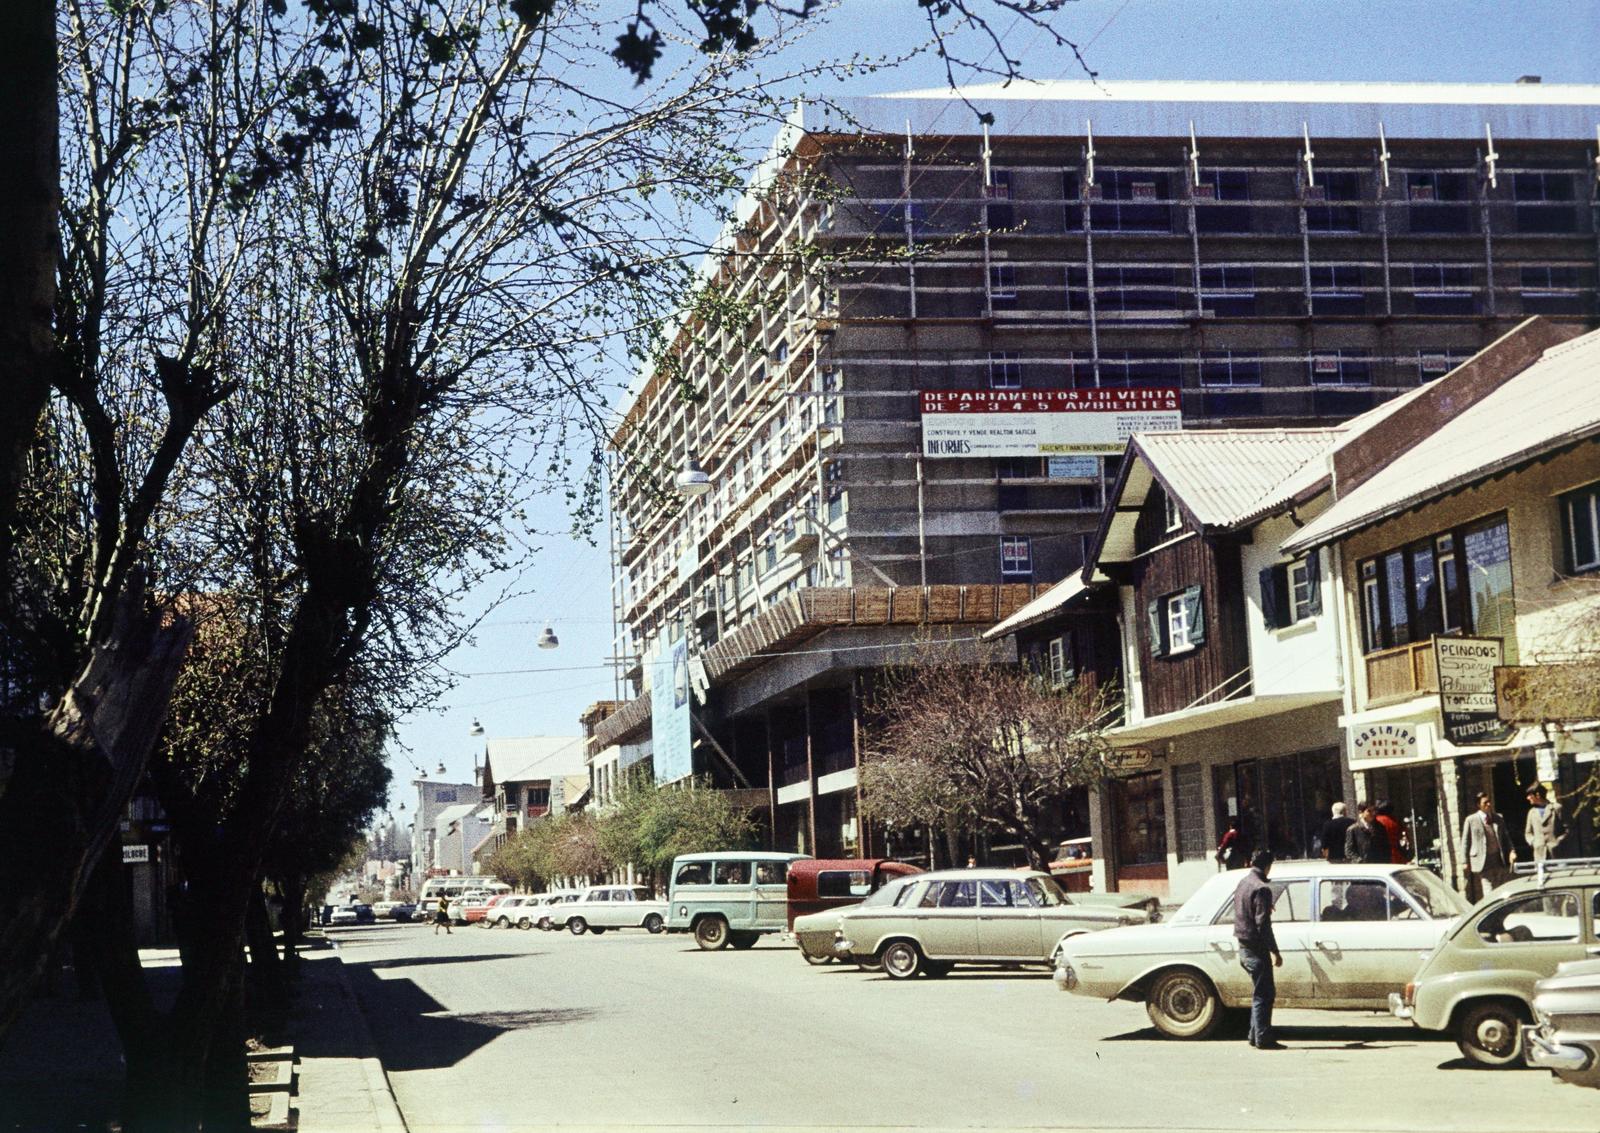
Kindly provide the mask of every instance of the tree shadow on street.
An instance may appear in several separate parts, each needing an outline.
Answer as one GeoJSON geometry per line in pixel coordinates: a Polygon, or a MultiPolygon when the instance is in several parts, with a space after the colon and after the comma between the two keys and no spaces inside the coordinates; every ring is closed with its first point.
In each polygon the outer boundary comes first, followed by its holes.
{"type": "Polygon", "coordinates": [[[517,959],[545,955],[541,952],[515,952],[511,953],[494,953],[424,956],[368,961],[352,958],[346,961],[347,969],[353,977],[357,969],[378,970],[400,969],[435,965],[465,963],[506,959],[517,959]]]}

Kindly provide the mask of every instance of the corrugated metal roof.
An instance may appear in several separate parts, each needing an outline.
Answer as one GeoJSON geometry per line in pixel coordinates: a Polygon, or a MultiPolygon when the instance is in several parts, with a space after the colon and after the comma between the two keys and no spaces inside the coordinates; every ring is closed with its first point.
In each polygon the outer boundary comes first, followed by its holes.
{"type": "Polygon", "coordinates": [[[1476,482],[1547,451],[1584,438],[1600,436],[1600,330],[1547,350],[1540,359],[1397,457],[1285,542],[1285,549],[1300,550],[1316,546],[1463,486],[1476,482]]]}
{"type": "Polygon", "coordinates": [[[905,134],[944,134],[977,133],[975,116],[962,99],[995,116],[991,136],[1082,137],[1090,119],[1096,137],[1187,137],[1191,120],[1198,136],[1238,138],[1299,137],[1305,128],[1313,138],[1376,138],[1380,121],[1389,139],[1481,138],[1488,123],[1497,139],[1593,139],[1600,86],[1584,84],[1480,84],[1279,82],[1084,81],[977,84],[955,92],[937,89],[914,90],[839,100],[839,110],[808,117],[806,128],[817,132],[905,134]]]}
{"type": "Polygon", "coordinates": [[[984,640],[993,640],[1010,635],[1051,615],[1087,591],[1089,586],[1080,573],[1074,573],[1056,584],[981,635],[984,640]]]}
{"type": "Polygon", "coordinates": [[[493,738],[486,743],[486,758],[492,769],[492,781],[499,783],[550,779],[582,770],[584,763],[584,751],[581,737],[568,736],[548,737],[493,738]]]}
{"type": "Polygon", "coordinates": [[[1328,474],[1324,457],[1344,430],[1337,428],[1200,430],[1136,435],[1132,444],[1138,456],[1144,458],[1194,519],[1206,527],[1229,528],[1263,514],[1315,487],[1328,474]]]}

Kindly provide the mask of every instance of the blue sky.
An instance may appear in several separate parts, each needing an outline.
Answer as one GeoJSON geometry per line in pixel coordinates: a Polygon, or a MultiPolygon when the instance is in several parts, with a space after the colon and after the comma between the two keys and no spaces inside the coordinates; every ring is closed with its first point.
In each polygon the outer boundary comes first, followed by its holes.
{"type": "MultiPolygon", "coordinates": [[[[1090,65],[1106,79],[1206,79],[1506,81],[1534,73],[1547,82],[1600,82],[1600,4],[1593,2],[1393,2],[1387,3],[1220,0],[1080,0],[1058,17],[1062,32],[1079,43],[1090,65]]],[[[392,805],[412,795],[404,785],[423,766],[432,778],[442,762],[448,779],[466,781],[483,742],[467,735],[475,718],[491,737],[578,734],[577,715],[588,702],[611,697],[609,563],[602,530],[598,548],[563,536],[533,539],[542,550],[518,590],[532,590],[491,614],[472,643],[449,658],[452,669],[466,675],[433,712],[417,714],[400,723],[399,738],[412,752],[394,751],[392,805]],[[536,636],[548,621],[562,644],[549,652],[535,648],[536,636]]],[[[927,38],[914,0],[845,0],[837,14],[808,40],[806,49],[833,56],[907,49],[927,38]]],[[[1083,78],[1072,54],[1049,46],[1046,37],[1004,17],[995,23],[1031,78],[1083,78]]],[[[830,96],[943,85],[943,65],[932,57],[820,92],[830,96]]],[[[568,526],[558,499],[536,506],[530,519],[535,529],[558,532],[568,526]]]]}

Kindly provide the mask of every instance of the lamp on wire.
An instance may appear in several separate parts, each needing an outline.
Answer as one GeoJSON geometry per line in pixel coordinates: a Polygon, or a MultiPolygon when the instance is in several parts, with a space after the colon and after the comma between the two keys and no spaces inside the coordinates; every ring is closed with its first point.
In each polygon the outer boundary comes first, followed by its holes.
{"type": "Polygon", "coordinates": [[[687,497],[699,497],[710,491],[712,486],[710,478],[693,456],[688,456],[685,461],[682,469],[676,477],[675,483],[679,493],[687,497]]]}
{"type": "Polygon", "coordinates": [[[551,625],[547,624],[540,634],[537,640],[537,648],[544,650],[556,649],[559,645],[559,641],[551,625]]]}
{"type": "Polygon", "coordinates": [[[474,718],[469,729],[469,737],[481,737],[485,735],[485,730],[478,719],[474,718]]]}

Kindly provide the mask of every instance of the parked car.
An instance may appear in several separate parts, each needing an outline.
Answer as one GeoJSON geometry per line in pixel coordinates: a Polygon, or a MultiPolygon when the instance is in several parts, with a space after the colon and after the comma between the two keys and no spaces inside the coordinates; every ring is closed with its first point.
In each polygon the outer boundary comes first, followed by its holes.
{"type": "Polygon", "coordinates": [[[1547,863],[1538,872],[1516,877],[1487,896],[1432,950],[1401,991],[1389,997],[1392,1012],[1422,1028],[1452,1032],[1463,1055],[1482,1066],[1509,1066],[1523,1063],[1522,1032],[1531,1021],[1535,983],[1553,974],[1561,963],[1600,954],[1600,859],[1547,863]]]}
{"type": "MultiPolygon", "coordinates": [[[[1269,874],[1274,896],[1273,928],[1284,963],[1275,972],[1278,1007],[1383,1010],[1391,990],[1404,985],[1423,956],[1467,909],[1465,901],[1433,872],[1411,866],[1315,862],[1278,862],[1269,874]]],[[[1054,977],[1061,990],[1102,999],[1142,1001],[1156,1029],[1173,1038],[1202,1038],[1215,1030],[1229,1010],[1248,1008],[1251,992],[1250,979],[1240,964],[1233,929],[1233,895],[1245,871],[1236,869],[1211,877],[1166,923],[1120,928],[1062,941],[1054,977]]]]}
{"type": "Polygon", "coordinates": [[[944,975],[957,963],[1017,965],[1048,965],[1062,937],[1149,921],[1143,910],[1077,904],[1045,873],[1034,871],[967,868],[926,873],[898,891],[892,905],[863,905],[841,911],[836,954],[879,963],[891,979],[907,979],[921,974],[944,975]]]}
{"type": "Polygon", "coordinates": [[[471,896],[464,896],[450,905],[450,914],[457,924],[471,924],[481,922],[485,917],[489,903],[495,898],[491,895],[480,894],[471,896]]]}
{"type": "Polygon", "coordinates": [[[575,901],[563,903],[551,919],[561,918],[559,922],[575,936],[591,932],[598,935],[611,928],[641,927],[652,934],[660,933],[665,926],[667,903],[655,897],[650,889],[640,886],[604,885],[590,887],[582,892],[575,901]]]}
{"type": "Polygon", "coordinates": [[[418,906],[411,902],[398,902],[389,912],[389,918],[400,923],[408,923],[416,919],[418,906]]]}
{"type": "Polygon", "coordinates": [[[509,928],[514,927],[530,928],[533,922],[528,912],[530,904],[535,899],[532,895],[518,894],[504,894],[493,900],[489,906],[484,922],[489,927],[509,928]]]}
{"type": "Polygon", "coordinates": [[[375,917],[379,919],[385,919],[390,916],[394,908],[398,906],[401,902],[389,900],[390,901],[380,901],[372,903],[372,909],[375,917]]]}
{"type": "Polygon", "coordinates": [[[573,890],[557,890],[538,895],[540,900],[534,911],[535,927],[547,932],[564,926],[566,920],[561,915],[560,906],[577,901],[582,895],[581,891],[573,890]]]}
{"type": "Polygon", "coordinates": [[[919,867],[887,858],[803,860],[790,863],[787,873],[787,922],[803,957],[811,964],[828,964],[836,958],[833,949],[834,933],[838,923],[837,918],[817,915],[855,905],[893,879],[922,873],[919,867]],[[796,927],[802,919],[808,926],[804,931],[796,927]]]}
{"type": "Polygon", "coordinates": [[[729,851],[680,855],[674,861],[669,882],[667,932],[691,932],[698,946],[711,952],[731,945],[738,950],[752,947],[762,934],[784,931],[788,925],[786,872],[793,861],[809,860],[806,855],[757,851],[729,851]]]}
{"type": "Polygon", "coordinates": [[[1558,1078],[1576,1085],[1600,1088],[1600,959],[1566,962],[1559,965],[1555,974],[1536,983],[1532,1006],[1535,1023],[1524,1030],[1523,1041],[1529,1064],[1553,1071],[1558,1078]]]}
{"type": "MultiPolygon", "coordinates": [[[[803,958],[812,965],[853,959],[837,952],[836,945],[841,936],[842,914],[848,910],[893,905],[902,891],[922,874],[915,874],[890,877],[882,885],[856,904],[795,917],[791,930],[803,958]]],[[[854,958],[859,967],[870,970],[879,970],[882,964],[874,957],[854,958]]]]}
{"type": "Polygon", "coordinates": [[[376,919],[372,906],[364,903],[354,903],[346,905],[333,907],[329,923],[334,924],[373,924],[376,919]]]}

